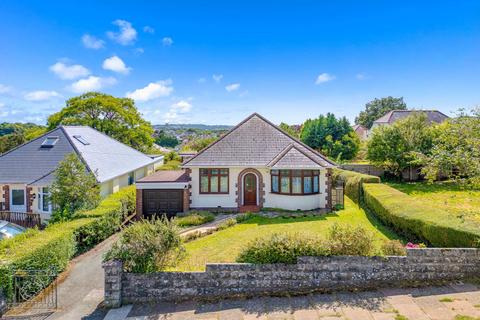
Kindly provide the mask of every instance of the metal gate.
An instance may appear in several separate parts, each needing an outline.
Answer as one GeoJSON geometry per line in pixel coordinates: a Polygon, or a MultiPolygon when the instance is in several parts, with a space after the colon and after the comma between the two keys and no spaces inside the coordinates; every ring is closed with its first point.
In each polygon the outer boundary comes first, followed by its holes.
{"type": "Polygon", "coordinates": [[[22,307],[21,308],[49,310],[57,308],[57,281],[56,279],[57,273],[52,270],[17,270],[13,275],[13,294],[8,304],[10,308],[22,307]]]}

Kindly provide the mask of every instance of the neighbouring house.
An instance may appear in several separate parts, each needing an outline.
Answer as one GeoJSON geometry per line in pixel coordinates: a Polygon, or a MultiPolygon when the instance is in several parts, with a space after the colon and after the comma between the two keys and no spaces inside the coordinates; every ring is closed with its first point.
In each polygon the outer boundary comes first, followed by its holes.
{"type": "Polygon", "coordinates": [[[366,140],[368,137],[368,129],[362,125],[357,124],[353,126],[352,127],[353,131],[356,133],[360,140],[366,140]]]}
{"type": "Polygon", "coordinates": [[[372,130],[377,127],[386,125],[390,125],[399,120],[407,117],[413,113],[422,113],[426,114],[428,123],[440,123],[448,119],[449,117],[441,112],[436,110],[392,110],[385,114],[385,115],[374,121],[370,130],[372,130]]]}
{"type": "Polygon", "coordinates": [[[7,152],[0,156],[0,210],[16,212],[28,212],[39,213],[43,219],[48,219],[52,211],[48,189],[55,177],[55,171],[59,163],[68,153],[76,153],[90,172],[93,172],[100,186],[101,197],[118,191],[121,187],[133,184],[136,180],[153,173],[156,163],[163,163],[163,157],[150,157],[88,126],[61,126],[43,135],[7,152]]]}
{"type": "Polygon", "coordinates": [[[332,170],[336,165],[321,154],[289,135],[272,123],[255,112],[222,137],[197,154],[183,162],[181,171],[163,171],[137,181],[137,213],[145,215],[168,212],[173,213],[197,209],[228,211],[257,211],[264,207],[294,210],[309,210],[323,208],[329,209],[332,205],[332,170]]]}

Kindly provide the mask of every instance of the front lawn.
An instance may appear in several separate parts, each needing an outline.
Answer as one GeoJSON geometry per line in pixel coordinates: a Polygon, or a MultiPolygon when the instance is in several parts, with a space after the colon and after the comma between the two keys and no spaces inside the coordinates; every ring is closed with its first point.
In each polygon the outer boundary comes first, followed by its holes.
{"type": "Polygon", "coordinates": [[[427,182],[405,183],[387,183],[392,187],[411,196],[411,197],[427,203],[433,207],[447,211],[451,215],[453,219],[458,219],[467,224],[477,225],[480,229],[480,190],[471,190],[463,188],[454,182],[449,181],[444,182],[428,183],[427,182]]]}
{"type": "Polygon", "coordinates": [[[216,263],[235,262],[236,258],[243,247],[250,241],[259,236],[266,236],[270,234],[278,232],[303,233],[319,236],[325,235],[329,227],[335,223],[348,224],[354,226],[361,226],[374,234],[376,246],[379,246],[383,240],[390,239],[398,239],[397,235],[384,226],[373,217],[354,204],[351,200],[345,197],[345,209],[337,212],[320,216],[296,218],[275,218],[255,217],[245,222],[196,240],[186,243],[187,257],[173,270],[182,271],[201,271],[205,270],[205,263],[216,263]]]}

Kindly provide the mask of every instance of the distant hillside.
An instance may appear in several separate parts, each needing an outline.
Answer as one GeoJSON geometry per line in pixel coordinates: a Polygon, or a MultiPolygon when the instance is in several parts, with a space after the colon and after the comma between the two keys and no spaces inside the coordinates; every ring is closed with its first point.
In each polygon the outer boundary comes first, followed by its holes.
{"type": "Polygon", "coordinates": [[[162,125],[153,125],[153,128],[159,130],[172,129],[170,130],[181,129],[190,129],[209,130],[213,131],[218,130],[228,130],[232,128],[234,126],[224,125],[216,125],[194,124],[164,124],[162,125]]]}

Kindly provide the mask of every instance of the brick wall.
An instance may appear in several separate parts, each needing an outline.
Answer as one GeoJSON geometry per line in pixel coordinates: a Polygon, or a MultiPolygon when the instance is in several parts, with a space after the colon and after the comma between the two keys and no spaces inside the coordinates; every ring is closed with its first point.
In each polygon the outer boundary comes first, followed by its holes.
{"type": "Polygon", "coordinates": [[[136,189],[136,217],[137,219],[141,219],[143,216],[143,196],[142,189],[136,189]]]}
{"type": "Polygon", "coordinates": [[[460,279],[480,274],[480,249],[450,249],[431,248],[427,249],[409,249],[406,256],[372,257],[350,256],[318,257],[300,257],[296,264],[267,264],[263,265],[241,264],[207,264],[206,272],[163,272],[144,274],[123,273],[121,261],[105,262],[105,302],[113,307],[126,303],[152,301],[180,301],[196,299],[219,299],[233,297],[285,294],[297,294],[313,292],[326,292],[357,289],[362,290],[390,286],[406,285],[410,283],[419,283],[426,284],[438,281],[460,279]]]}
{"type": "Polygon", "coordinates": [[[33,187],[26,187],[26,212],[31,213],[32,211],[32,207],[34,199],[33,187]]]}
{"type": "Polygon", "coordinates": [[[4,185],[3,188],[3,195],[4,199],[5,211],[9,211],[10,209],[10,192],[9,187],[8,185],[4,185]]]}

